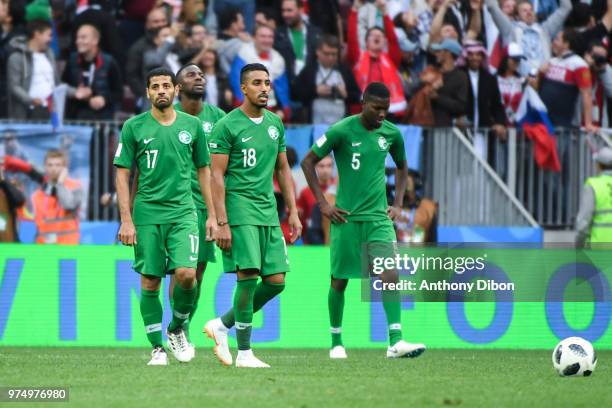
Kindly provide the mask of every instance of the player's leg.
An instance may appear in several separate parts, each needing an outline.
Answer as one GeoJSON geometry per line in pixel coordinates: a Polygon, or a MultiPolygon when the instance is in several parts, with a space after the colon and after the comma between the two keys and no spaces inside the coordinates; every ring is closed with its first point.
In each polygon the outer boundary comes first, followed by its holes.
{"type": "Polygon", "coordinates": [[[236,325],[238,338],[240,332],[241,339],[248,338],[250,343],[250,335],[254,300],[257,281],[261,267],[261,253],[259,227],[249,225],[231,226],[232,240],[232,250],[223,252],[223,266],[225,273],[237,273],[237,283],[233,299],[233,307],[222,316],[230,316],[231,322],[227,326],[218,318],[208,321],[203,330],[215,343],[213,350],[220,362],[224,365],[230,365],[234,362],[230,352],[228,342],[228,332],[230,327],[236,325]],[[235,321],[240,322],[240,329],[235,321]],[[236,309],[239,303],[241,310],[236,309]]]}
{"type": "Polygon", "coordinates": [[[148,275],[141,275],[141,289],[140,310],[143,320],[147,337],[153,348],[151,355],[151,359],[147,365],[168,365],[167,355],[163,346],[162,335],[162,324],[163,310],[159,295],[160,295],[161,278],[148,275]]]}
{"type": "Polygon", "coordinates": [[[148,365],[168,365],[167,356],[162,344],[162,321],[163,311],[160,296],[161,279],[165,276],[165,259],[162,242],[161,229],[159,225],[137,225],[136,230],[138,241],[134,248],[135,259],[134,270],[141,274],[141,287],[140,310],[144,325],[146,335],[153,348],[148,365]]]}
{"type": "Polygon", "coordinates": [[[343,313],[345,300],[344,295],[348,283],[348,279],[337,279],[332,277],[328,297],[328,306],[330,325],[330,329],[332,340],[332,344],[330,352],[330,358],[345,358],[347,357],[342,340],[342,333],[341,333],[343,313]]]}
{"type": "Polygon", "coordinates": [[[196,270],[199,238],[196,219],[184,221],[166,226],[165,239],[168,258],[168,270],[174,271],[175,277],[175,285],[172,293],[173,309],[172,319],[167,329],[169,347],[177,359],[182,362],[188,362],[193,358],[194,354],[186,337],[183,326],[191,314],[197,293],[196,278],[196,270]]]}
{"type": "Polygon", "coordinates": [[[350,222],[341,224],[332,224],[330,231],[330,251],[331,273],[331,283],[328,295],[328,306],[332,346],[330,350],[330,358],[335,359],[340,359],[347,358],[346,351],[342,342],[342,324],[344,305],[344,295],[349,279],[361,277],[361,242],[360,238],[361,234],[361,223],[357,222],[350,222]]]}
{"type": "MultiPolygon", "coordinates": [[[[422,344],[412,344],[408,343],[403,340],[401,325],[401,300],[400,293],[395,290],[382,290],[382,300],[388,327],[389,346],[387,350],[387,357],[391,358],[404,357],[416,357],[425,351],[425,346],[422,344]]],[[[391,220],[382,220],[384,221],[365,222],[363,230],[364,237],[368,242],[368,256],[373,257],[394,258],[396,253],[396,236],[391,220]]],[[[385,283],[397,283],[399,278],[398,272],[395,268],[390,270],[385,270],[381,275],[381,280],[385,283]]]]}

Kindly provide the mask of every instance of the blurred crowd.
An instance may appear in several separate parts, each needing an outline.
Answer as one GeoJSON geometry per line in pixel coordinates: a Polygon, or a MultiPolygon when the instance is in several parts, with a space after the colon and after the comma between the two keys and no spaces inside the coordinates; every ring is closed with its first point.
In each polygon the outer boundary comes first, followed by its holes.
{"type": "Polygon", "coordinates": [[[526,85],[537,89],[555,126],[583,126],[589,130],[608,125],[608,100],[612,93],[612,71],[609,64],[610,34],[612,27],[612,1],[527,0],[95,0],[0,0],[1,99],[0,116],[15,119],[47,119],[53,92],[61,83],[67,98],[66,118],[82,120],[121,119],[148,108],[143,78],[147,70],[161,65],[176,71],[183,64],[194,61],[205,71],[207,80],[206,101],[227,111],[240,104],[239,71],[245,63],[260,62],[268,66],[274,86],[270,106],[287,123],[332,123],[351,113],[359,112],[360,93],[371,81],[383,81],[392,89],[391,119],[397,122],[427,126],[459,125],[490,129],[495,136],[504,139],[507,127],[515,124],[519,102],[526,85]]]}
{"type": "MultiPolygon", "coordinates": [[[[184,63],[197,63],[206,74],[206,102],[228,111],[240,104],[239,71],[247,63],[260,62],[268,67],[274,88],[268,106],[288,124],[312,123],[329,124],[360,110],[360,96],[369,82],[384,81],[391,91],[390,121],[421,126],[457,126],[486,130],[484,138],[505,141],[508,128],[516,125],[519,105],[527,86],[536,89],[555,127],[583,127],[589,131],[609,126],[612,86],[611,58],[612,0],[259,0],[0,0],[0,117],[21,120],[48,120],[53,109],[53,95],[61,91],[66,97],[65,118],[77,120],[121,120],[149,108],[145,93],[144,77],[148,70],[162,65],[175,71],[184,63]]],[[[313,225],[304,240],[325,243],[325,221],[317,214],[313,197],[296,173],[296,190],[306,225],[313,225]]],[[[416,214],[410,212],[423,204],[413,190],[408,192],[413,201],[406,204],[405,240],[414,240],[416,214]]],[[[425,203],[425,232],[435,221],[435,204],[425,203]]],[[[334,194],[333,165],[332,169],[324,187],[330,197],[334,194]]]]}

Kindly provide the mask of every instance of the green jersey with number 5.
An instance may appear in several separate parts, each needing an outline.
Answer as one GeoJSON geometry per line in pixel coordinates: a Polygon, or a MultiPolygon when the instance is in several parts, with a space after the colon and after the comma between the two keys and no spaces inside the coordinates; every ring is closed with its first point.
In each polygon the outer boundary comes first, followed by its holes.
{"type": "Polygon", "coordinates": [[[380,128],[369,131],[363,126],[359,115],[354,115],[341,120],[329,128],[315,143],[312,148],[313,152],[321,158],[333,151],[338,170],[339,182],[336,204],[339,208],[346,210],[351,213],[346,218],[353,221],[373,221],[386,218],[387,199],[386,188],[385,161],[389,153],[397,164],[406,160],[403,138],[398,128],[390,122],[385,120],[380,128]]]}
{"type": "Polygon", "coordinates": [[[278,154],[286,150],[284,128],[282,122],[278,116],[265,109],[263,117],[254,119],[246,116],[238,107],[220,120],[214,128],[209,144],[211,153],[229,155],[228,164],[225,178],[226,200],[226,208],[229,225],[245,225],[278,226],[279,221],[273,187],[273,176],[278,154]]]}
{"type": "Polygon", "coordinates": [[[174,223],[190,216],[195,211],[191,186],[193,165],[199,168],[210,165],[210,156],[201,122],[198,118],[182,112],[176,112],[176,121],[167,127],[161,124],[148,111],[129,119],[124,123],[113,163],[118,167],[131,168],[134,160],[139,171],[138,188],[135,198],[133,213],[134,225],[163,224],[174,223]]]}

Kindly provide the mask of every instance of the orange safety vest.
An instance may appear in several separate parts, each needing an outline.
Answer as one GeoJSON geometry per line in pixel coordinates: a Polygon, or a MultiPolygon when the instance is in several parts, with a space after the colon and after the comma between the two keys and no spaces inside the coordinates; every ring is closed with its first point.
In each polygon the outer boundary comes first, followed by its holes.
{"type": "MultiPolygon", "coordinates": [[[[36,243],[59,244],[79,244],[80,237],[79,230],[79,220],[78,209],[74,211],[68,211],[60,206],[57,196],[47,195],[42,188],[35,191],[32,197],[32,203],[34,211],[34,217],[37,228],[36,243]]],[[[66,179],[64,185],[67,189],[72,190],[80,187],[80,183],[76,180],[66,179]]]]}

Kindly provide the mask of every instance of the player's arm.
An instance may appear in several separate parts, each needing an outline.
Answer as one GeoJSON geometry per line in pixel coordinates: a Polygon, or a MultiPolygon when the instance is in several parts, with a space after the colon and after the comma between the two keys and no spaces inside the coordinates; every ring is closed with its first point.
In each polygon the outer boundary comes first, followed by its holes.
{"type": "Polygon", "coordinates": [[[336,207],[329,204],[321,189],[318,177],[316,173],[315,166],[322,158],[317,155],[313,150],[310,150],[304,159],[302,160],[301,165],[302,169],[308,184],[314,195],[320,207],[321,213],[335,223],[344,223],[348,221],[342,216],[349,213],[347,211],[336,207]]]}
{"type": "Polygon", "coordinates": [[[408,172],[407,163],[404,140],[399,130],[394,135],[389,152],[396,166],[395,177],[395,197],[393,205],[387,208],[387,213],[391,220],[395,220],[400,217],[404,197],[407,186],[408,172]]]}
{"type": "Polygon", "coordinates": [[[225,190],[224,177],[228,167],[229,155],[225,154],[211,154],[211,187],[213,207],[216,213],[218,229],[216,240],[218,246],[223,250],[230,250],[232,242],[231,232],[228,224],[228,220],[225,203],[225,190]]]}
{"type": "Polygon", "coordinates": [[[293,243],[301,236],[302,230],[302,226],[298,214],[290,167],[287,159],[286,152],[279,152],[277,157],[276,166],[276,175],[279,186],[285,202],[288,208],[288,220],[291,235],[290,242],[293,243]]]}
{"type": "Polygon", "coordinates": [[[217,230],[216,225],[216,213],[212,198],[211,185],[211,170],[209,166],[206,166],[198,169],[198,177],[201,190],[208,212],[208,218],[206,222],[206,240],[211,241],[214,239],[217,230]]]}
{"type": "Polygon", "coordinates": [[[408,172],[407,164],[405,160],[403,160],[396,163],[397,167],[395,171],[395,197],[393,205],[388,207],[387,212],[388,216],[393,220],[396,220],[400,215],[405,193],[407,188],[408,172]]]}
{"type": "Polygon", "coordinates": [[[136,244],[136,236],[135,227],[133,223],[130,207],[130,190],[129,185],[130,169],[121,167],[117,167],[116,172],[116,189],[118,206],[119,206],[121,224],[118,235],[121,242],[125,245],[131,246],[136,244]]]}

